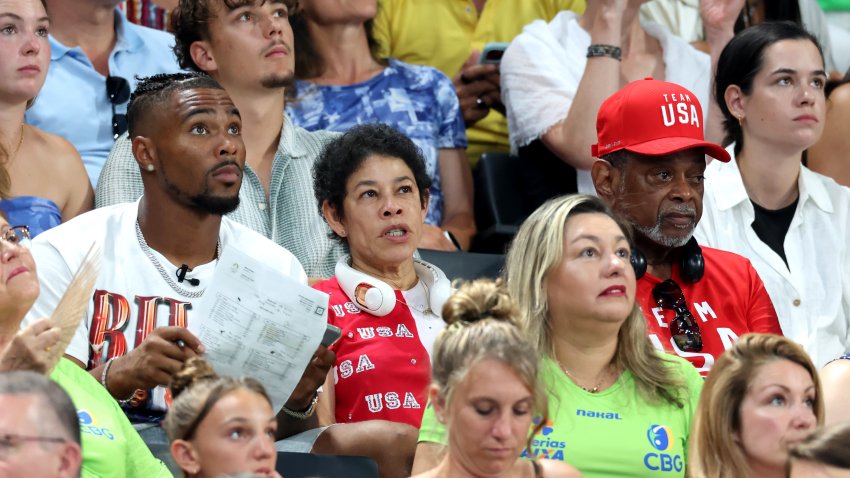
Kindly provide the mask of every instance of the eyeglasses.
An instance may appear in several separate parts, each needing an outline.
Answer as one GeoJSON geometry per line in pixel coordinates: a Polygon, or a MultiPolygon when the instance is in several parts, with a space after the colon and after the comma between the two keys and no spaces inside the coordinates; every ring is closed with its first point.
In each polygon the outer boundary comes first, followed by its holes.
{"type": "Polygon", "coordinates": [[[106,78],[106,92],[112,106],[112,120],[113,138],[116,139],[128,129],[126,114],[116,114],[116,106],[124,103],[128,101],[130,97],[130,86],[128,81],[124,77],[110,76],[106,78]]]}
{"type": "Polygon", "coordinates": [[[703,346],[699,327],[694,317],[689,310],[682,289],[672,280],[668,279],[656,285],[652,291],[653,296],[659,306],[665,309],[675,311],[675,317],[669,324],[670,331],[677,346],[681,351],[696,352],[701,351],[703,346]]]}
{"type": "Polygon", "coordinates": [[[4,242],[11,245],[25,246],[29,246],[30,240],[30,234],[28,226],[18,225],[20,226],[13,226],[4,231],[0,232],[0,241],[4,242]]]}
{"type": "Polygon", "coordinates": [[[32,442],[63,443],[67,441],[65,438],[57,437],[11,434],[0,434],[0,456],[7,456],[20,447],[25,443],[32,442]]]}

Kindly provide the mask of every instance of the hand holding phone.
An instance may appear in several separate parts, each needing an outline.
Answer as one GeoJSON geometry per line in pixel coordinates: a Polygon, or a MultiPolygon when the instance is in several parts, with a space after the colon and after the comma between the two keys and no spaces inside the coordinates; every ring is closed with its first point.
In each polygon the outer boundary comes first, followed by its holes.
{"type": "Polygon", "coordinates": [[[341,328],[331,324],[327,324],[327,327],[321,342],[321,345],[328,347],[332,345],[340,338],[341,334],[341,328]]]}
{"type": "Polygon", "coordinates": [[[509,43],[499,42],[491,42],[486,44],[482,52],[479,57],[479,64],[500,64],[502,58],[505,51],[509,45],[509,43]]]}

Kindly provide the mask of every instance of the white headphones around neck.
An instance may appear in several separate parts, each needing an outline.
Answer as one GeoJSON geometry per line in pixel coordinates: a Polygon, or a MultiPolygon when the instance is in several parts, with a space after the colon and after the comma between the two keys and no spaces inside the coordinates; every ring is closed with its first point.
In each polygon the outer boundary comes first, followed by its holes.
{"type": "MultiPolygon", "coordinates": [[[[340,287],[350,300],[371,314],[380,317],[388,315],[396,306],[396,297],[394,289],[383,281],[356,270],[350,266],[350,256],[344,256],[337,263],[335,267],[335,275],[340,287]],[[357,289],[362,286],[367,288],[361,299],[357,299],[357,289]]],[[[414,258],[414,268],[418,277],[425,285],[428,292],[429,305],[434,314],[441,315],[443,305],[453,292],[450,281],[440,269],[426,262],[414,258]]]]}

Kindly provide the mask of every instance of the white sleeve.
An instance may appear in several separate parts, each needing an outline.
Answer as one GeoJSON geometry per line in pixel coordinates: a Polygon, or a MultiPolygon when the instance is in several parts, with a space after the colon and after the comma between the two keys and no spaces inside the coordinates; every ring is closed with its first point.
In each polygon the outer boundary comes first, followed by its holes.
{"type": "Polygon", "coordinates": [[[572,12],[561,12],[549,25],[540,19],[525,27],[524,31],[513,40],[503,57],[500,69],[503,101],[506,107],[512,153],[541,136],[553,126],[567,117],[587,62],[583,55],[576,55],[577,51],[586,50],[590,38],[576,23],[571,21],[572,12]],[[583,34],[587,39],[579,38],[583,34]]]}
{"type": "MultiPolygon", "coordinates": [[[[36,263],[39,280],[40,292],[38,297],[33,306],[24,318],[24,326],[39,318],[48,317],[53,313],[61,298],[67,289],[73,277],[73,272],[59,251],[51,244],[46,241],[36,239],[32,244],[31,251],[36,263]]],[[[65,353],[85,364],[89,360],[88,333],[88,321],[84,319],[75,333],[65,353]]]]}

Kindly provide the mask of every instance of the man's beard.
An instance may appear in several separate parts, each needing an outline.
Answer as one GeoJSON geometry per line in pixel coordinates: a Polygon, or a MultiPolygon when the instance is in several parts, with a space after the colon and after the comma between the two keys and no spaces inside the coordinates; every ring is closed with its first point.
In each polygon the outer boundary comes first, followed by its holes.
{"type": "Polygon", "coordinates": [[[294,83],[294,73],[284,75],[278,74],[272,74],[262,78],[260,82],[263,87],[269,89],[273,89],[286,88],[292,86],[294,83]]]}
{"type": "MultiPolygon", "coordinates": [[[[238,206],[240,202],[239,193],[238,189],[235,195],[230,197],[224,196],[214,196],[210,191],[209,183],[205,183],[204,189],[199,194],[192,196],[185,193],[178,187],[170,182],[163,165],[162,172],[166,187],[176,198],[183,198],[182,201],[187,202],[202,212],[215,215],[224,215],[234,211],[238,206]]],[[[208,173],[207,177],[220,167],[232,164],[237,164],[233,161],[229,160],[221,163],[215,167],[208,173]]],[[[242,175],[242,171],[240,167],[240,179],[242,175]]]]}
{"type": "Polygon", "coordinates": [[[635,230],[648,239],[660,245],[670,248],[676,248],[684,246],[690,240],[693,235],[696,224],[696,214],[694,209],[683,204],[679,207],[675,207],[666,211],[659,211],[655,225],[650,227],[637,224],[635,221],[631,221],[635,230]],[[669,236],[664,234],[662,226],[664,215],[669,212],[675,212],[693,214],[694,219],[689,232],[684,236],[669,236]]]}
{"type": "Polygon", "coordinates": [[[238,194],[232,197],[227,197],[213,196],[206,190],[200,194],[189,198],[190,202],[200,210],[213,215],[224,215],[236,210],[240,202],[238,194]]]}

